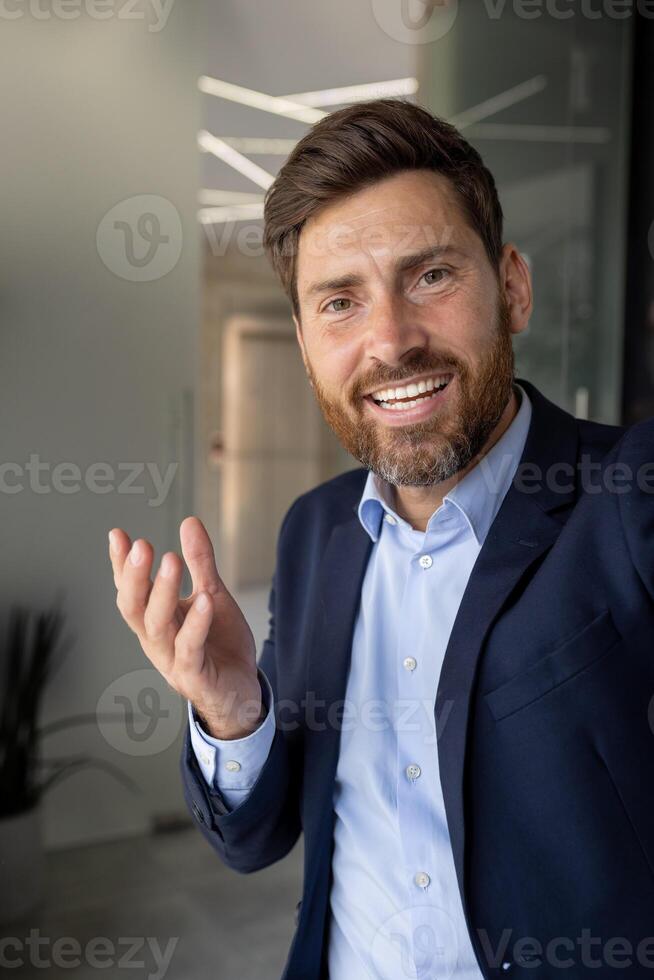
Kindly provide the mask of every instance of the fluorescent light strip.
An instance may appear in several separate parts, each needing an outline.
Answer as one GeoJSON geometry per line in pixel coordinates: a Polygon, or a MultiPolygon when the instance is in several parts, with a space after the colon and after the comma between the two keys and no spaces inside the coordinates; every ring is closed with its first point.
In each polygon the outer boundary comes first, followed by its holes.
{"type": "Polygon", "coordinates": [[[395,79],[373,83],[368,83],[307,92],[296,93],[283,97],[297,103],[315,107],[351,103],[376,98],[416,94],[419,86],[418,79],[411,77],[395,79]]]}
{"type": "Polygon", "coordinates": [[[253,155],[272,155],[287,156],[295,146],[298,141],[294,139],[259,137],[231,137],[223,136],[223,141],[233,148],[244,154],[253,155]]]}
{"type": "Polygon", "coordinates": [[[451,118],[449,122],[459,129],[464,129],[522,101],[543,90],[547,84],[547,79],[545,75],[539,75],[489,99],[451,118]]]}
{"type": "Polygon", "coordinates": [[[244,192],[229,191],[217,189],[201,189],[198,194],[198,203],[207,206],[221,206],[225,205],[258,203],[263,200],[260,194],[244,192]]]}
{"type": "Polygon", "coordinates": [[[275,177],[248,159],[222,140],[203,129],[198,135],[198,144],[201,149],[211,153],[259,186],[266,189],[272,184],[275,177]]]}
{"type": "Polygon", "coordinates": [[[201,91],[208,94],[254,108],[307,123],[314,123],[325,116],[325,112],[295,102],[284,97],[276,97],[269,94],[246,88],[204,75],[198,79],[198,86],[201,91]]]}
{"type": "Polygon", "coordinates": [[[602,144],[608,142],[611,137],[611,132],[608,128],[515,124],[495,124],[488,123],[469,126],[467,136],[471,138],[493,140],[510,140],[530,142],[572,142],[596,144],[602,144]]]}
{"type": "Polygon", "coordinates": [[[258,219],[263,217],[263,202],[258,203],[201,209],[198,213],[198,217],[201,223],[209,225],[246,220],[258,219]]]}

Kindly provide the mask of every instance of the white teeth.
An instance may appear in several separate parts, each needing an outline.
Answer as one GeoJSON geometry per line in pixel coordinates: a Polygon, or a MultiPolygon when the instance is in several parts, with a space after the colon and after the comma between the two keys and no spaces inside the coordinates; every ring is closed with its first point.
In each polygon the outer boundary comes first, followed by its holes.
{"type": "MultiPolygon", "coordinates": [[[[374,393],[372,397],[377,402],[383,404],[387,401],[413,397],[439,387],[447,382],[451,376],[445,375],[437,376],[401,387],[385,389],[374,393]]],[[[403,403],[408,406],[410,403],[403,403]]]]}
{"type": "Polygon", "coordinates": [[[417,399],[405,402],[401,402],[394,404],[390,404],[386,402],[377,403],[382,408],[393,411],[402,411],[413,407],[416,405],[420,404],[426,400],[430,400],[437,396],[437,392],[433,392],[433,393],[417,399]]]}

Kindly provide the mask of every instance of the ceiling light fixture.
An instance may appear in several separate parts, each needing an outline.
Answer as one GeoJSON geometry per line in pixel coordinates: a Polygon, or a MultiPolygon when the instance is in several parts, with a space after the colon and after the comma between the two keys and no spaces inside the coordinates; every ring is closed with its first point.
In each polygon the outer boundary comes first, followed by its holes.
{"type": "Polygon", "coordinates": [[[247,106],[302,122],[313,124],[326,115],[323,111],[306,106],[283,97],[278,97],[203,75],[198,79],[198,87],[202,92],[247,106]]]}
{"type": "Polygon", "coordinates": [[[201,223],[207,225],[224,223],[232,221],[236,221],[257,219],[263,217],[263,202],[257,203],[227,206],[223,207],[205,208],[198,211],[198,217],[201,223]]]}
{"type": "Polygon", "coordinates": [[[255,193],[231,191],[216,189],[201,189],[198,194],[198,203],[207,206],[223,206],[225,205],[259,203],[263,200],[262,195],[255,193]]]}
{"type": "Polygon", "coordinates": [[[291,139],[268,137],[243,137],[223,136],[222,139],[230,146],[244,154],[261,155],[272,155],[287,156],[293,149],[299,140],[291,139]]]}
{"type": "Polygon", "coordinates": [[[283,97],[294,102],[314,107],[351,103],[377,98],[410,95],[414,94],[418,91],[419,83],[414,76],[377,82],[360,84],[307,92],[295,93],[283,97]]]}
{"type": "Polygon", "coordinates": [[[458,129],[462,129],[479,122],[536,94],[544,89],[548,83],[545,75],[538,75],[468,109],[449,119],[450,123],[458,129]]]}
{"type": "Polygon", "coordinates": [[[274,179],[273,175],[257,165],[222,140],[203,129],[198,135],[198,144],[200,148],[212,154],[252,181],[259,186],[266,189],[271,185],[274,179]]]}

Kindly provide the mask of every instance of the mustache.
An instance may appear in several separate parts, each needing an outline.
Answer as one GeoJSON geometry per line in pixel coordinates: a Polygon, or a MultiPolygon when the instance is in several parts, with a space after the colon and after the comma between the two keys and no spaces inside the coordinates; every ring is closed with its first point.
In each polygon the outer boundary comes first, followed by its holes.
{"type": "Polygon", "coordinates": [[[401,385],[404,381],[409,380],[417,375],[430,372],[434,374],[457,373],[462,375],[466,373],[465,366],[461,364],[460,360],[452,355],[446,355],[436,358],[427,358],[423,356],[408,359],[401,368],[383,371],[379,370],[358,381],[354,387],[351,396],[354,401],[364,396],[367,391],[387,385],[401,385]]]}

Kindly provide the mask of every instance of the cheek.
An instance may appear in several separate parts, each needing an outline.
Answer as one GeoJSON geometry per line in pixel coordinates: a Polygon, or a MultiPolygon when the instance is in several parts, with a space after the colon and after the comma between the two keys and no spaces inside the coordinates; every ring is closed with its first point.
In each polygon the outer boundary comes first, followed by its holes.
{"type": "Polygon", "coordinates": [[[336,338],[325,335],[316,346],[312,358],[314,369],[323,386],[333,394],[338,396],[351,389],[352,385],[361,372],[363,365],[363,356],[358,344],[351,340],[347,340],[342,337],[336,338]]]}
{"type": "Polygon", "coordinates": [[[442,346],[466,362],[476,362],[484,353],[492,341],[495,324],[495,311],[474,292],[454,295],[449,303],[435,304],[431,311],[430,332],[435,350],[442,346]]]}

